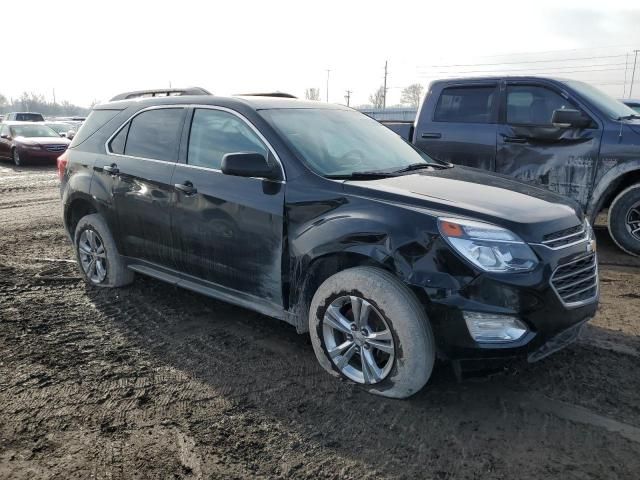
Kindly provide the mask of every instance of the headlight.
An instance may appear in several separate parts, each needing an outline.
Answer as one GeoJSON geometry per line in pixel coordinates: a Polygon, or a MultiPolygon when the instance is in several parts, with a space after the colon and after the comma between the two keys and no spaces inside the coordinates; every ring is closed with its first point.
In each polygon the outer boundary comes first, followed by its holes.
{"type": "Polygon", "coordinates": [[[516,235],[508,230],[491,224],[471,220],[450,218],[440,218],[438,222],[440,232],[447,242],[460,254],[474,265],[485,271],[496,272],[521,272],[533,270],[538,262],[537,257],[528,245],[516,235]]]}

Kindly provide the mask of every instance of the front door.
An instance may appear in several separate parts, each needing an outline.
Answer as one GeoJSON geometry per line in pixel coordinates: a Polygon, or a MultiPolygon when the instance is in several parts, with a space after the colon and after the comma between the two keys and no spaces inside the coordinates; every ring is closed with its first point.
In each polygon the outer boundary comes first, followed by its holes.
{"type": "Polygon", "coordinates": [[[496,171],[524,181],[532,181],[577,201],[585,208],[588,201],[597,164],[602,130],[594,121],[588,128],[556,128],[550,123],[555,109],[574,109],[581,110],[585,116],[589,116],[580,106],[565,93],[547,85],[529,83],[507,82],[503,97],[504,113],[503,121],[498,127],[496,171]]]}
{"type": "Polygon", "coordinates": [[[451,86],[432,92],[438,97],[430,101],[435,103],[433,119],[419,119],[415,138],[416,146],[431,156],[442,161],[489,170],[494,170],[496,150],[496,133],[498,114],[498,88],[496,81],[460,86],[451,86]]]}
{"type": "Polygon", "coordinates": [[[172,215],[177,270],[220,286],[257,297],[277,306],[282,306],[282,277],[284,182],[224,175],[220,170],[222,158],[226,153],[251,152],[263,154],[275,162],[274,154],[254,127],[247,120],[230,110],[215,108],[195,108],[192,116],[186,163],[176,165],[172,182],[176,188],[176,200],[172,215]]]}
{"type": "Polygon", "coordinates": [[[109,153],[101,157],[94,167],[101,182],[106,185],[110,185],[113,208],[116,217],[113,222],[118,230],[119,248],[121,254],[169,268],[173,267],[173,259],[170,211],[174,196],[174,189],[171,183],[172,175],[178,159],[179,145],[187,109],[181,107],[144,109],[120,129],[108,144],[109,153]]]}

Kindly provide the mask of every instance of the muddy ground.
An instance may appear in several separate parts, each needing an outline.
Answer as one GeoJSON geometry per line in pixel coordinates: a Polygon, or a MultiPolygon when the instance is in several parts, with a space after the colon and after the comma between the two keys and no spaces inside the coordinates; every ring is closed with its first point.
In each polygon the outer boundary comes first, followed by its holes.
{"type": "Polygon", "coordinates": [[[309,340],[284,323],[139,276],[130,288],[114,290],[90,289],[76,278],[75,264],[44,260],[74,258],[62,228],[56,175],[54,168],[14,168],[6,163],[0,167],[0,478],[23,479],[57,478],[311,478],[556,479],[640,479],[640,261],[620,253],[612,245],[605,230],[599,230],[602,290],[601,309],[578,343],[535,365],[517,365],[497,375],[457,382],[449,365],[439,365],[429,386],[408,401],[393,401],[371,396],[324,373],[317,364],[309,340]]]}

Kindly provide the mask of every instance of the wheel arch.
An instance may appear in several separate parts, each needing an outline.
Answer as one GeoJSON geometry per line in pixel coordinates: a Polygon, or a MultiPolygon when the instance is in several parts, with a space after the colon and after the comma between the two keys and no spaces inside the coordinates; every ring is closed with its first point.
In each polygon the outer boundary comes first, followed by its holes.
{"type": "Polygon", "coordinates": [[[610,206],[615,198],[623,191],[635,184],[640,184],[640,159],[629,163],[625,163],[617,166],[608,171],[597,184],[595,188],[590,202],[587,208],[587,213],[593,221],[599,213],[610,206]]]}
{"type": "Polygon", "coordinates": [[[69,237],[73,240],[75,229],[80,219],[87,215],[100,212],[90,197],[82,195],[79,195],[69,201],[64,211],[64,223],[65,229],[69,237]]]}

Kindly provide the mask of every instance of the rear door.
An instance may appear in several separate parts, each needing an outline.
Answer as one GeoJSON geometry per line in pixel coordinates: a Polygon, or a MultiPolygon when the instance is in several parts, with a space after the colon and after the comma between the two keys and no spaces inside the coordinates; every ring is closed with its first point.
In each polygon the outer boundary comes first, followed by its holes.
{"type": "Polygon", "coordinates": [[[175,194],[171,179],[177,161],[186,110],[183,106],[170,107],[153,107],[139,112],[115,133],[108,142],[108,155],[102,157],[94,168],[105,185],[111,185],[112,208],[117,226],[120,253],[161,266],[173,268],[173,258],[170,211],[175,194]]]}
{"type": "Polygon", "coordinates": [[[551,121],[554,110],[561,109],[574,109],[582,111],[584,117],[595,118],[588,114],[576,100],[571,98],[568,93],[551,84],[533,81],[507,81],[502,95],[503,113],[498,129],[496,171],[524,181],[532,181],[577,201],[585,208],[590,195],[599,153],[602,129],[594,119],[588,128],[558,128],[553,126],[551,121]]]}
{"type": "Polygon", "coordinates": [[[258,297],[277,307],[282,307],[282,271],[284,196],[284,182],[225,175],[220,170],[222,158],[226,153],[243,152],[261,153],[277,163],[275,153],[253,125],[237,112],[220,107],[204,107],[193,109],[185,164],[177,164],[172,182],[176,187],[176,200],[172,217],[177,267],[180,271],[234,291],[258,297]]]}
{"type": "Polygon", "coordinates": [[[434,158],[444,161],[493,171],[495,166],[496,148],[496,134],[498,114],[498,99],[499,93],[497,80],[488,82],[468,83],[458,85],[452,84],[443,86],[436,84],[421,111],[414,138],[416,146],[434,158]]]}

